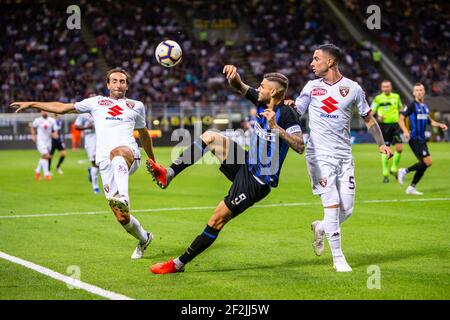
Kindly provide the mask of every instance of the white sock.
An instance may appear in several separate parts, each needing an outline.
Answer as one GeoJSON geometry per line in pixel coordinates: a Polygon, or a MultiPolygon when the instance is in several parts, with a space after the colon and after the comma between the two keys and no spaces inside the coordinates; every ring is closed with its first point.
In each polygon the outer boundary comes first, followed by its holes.
{"type": "Polygon", "coordinates": [[[111,163],[113,167],[114,173],[114,180],[115,180],[119,195],[125,196],[128,200],[129,199],[128,188],[128,166],[124,158],[120,156],[117,156],[112,159],[111,163]]]}
{"type": "Polygon", "coordinates": [[[130,215],[130,221],[128,224],[124,225],[123,226],[126,231],[132,235],[137,239],[138,239],[141,244],[145,243],[148,239],[148,237],[147,233],[143,228],[137,219],[130,215]]]}
{"type": "Polygon", "coordinates": [[[93,190],[94,189],[98,189],[98,168],[96,167],[92,167],[90,168],[90,172],[92,183],[93,190]]]}
{"type": "Polygon", "coordinates": [[[339,208],[324,208],[324,219],[323,224],[326,236],[328,240],[332,254],[334,260],[342,258],[343,254],[341,246],[341,238],[339,220],[339,208]]]}
{"type": "Polygon", "coordinates": [[[184,263],[183,263],[178,259],[180,258],[177,258],[173,260],[177,270],[181,269],[184,265],[184,263]]]}
{"type": "Polygon", "coordinates": [[[41,160],[43,159],[39,159],[38,164],[35,170],[35,173],[40,174],[41,168],[41,160]]]}
{"type": "Polygon", "coordinates": [[[43,168],[44,176],[50,175],[49,174],[48,163],[48,159],[41,159],[43,158],[40,159],[42,170],[43,168]]]}

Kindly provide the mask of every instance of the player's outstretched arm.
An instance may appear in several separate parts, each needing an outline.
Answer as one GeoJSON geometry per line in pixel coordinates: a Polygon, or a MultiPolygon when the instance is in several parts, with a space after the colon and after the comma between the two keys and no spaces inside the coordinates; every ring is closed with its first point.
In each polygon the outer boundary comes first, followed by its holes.
{"type": "Polygon", "coordinates": [[[233,65],[225,65],[223,71],[231,87],[238,91],[241,95],[245,95],[250,87],[247,84],[243,83],[239,74],[237,71],[237,68],[233,65]]]}
{"type": "Polygon", "coordinates": [[[438,122],[434,120],[429,116],[428,115],[431,126],[437,127],[443,130],[443,131],[447,131],[448,129],[447,125],[446,125],[443,123],[438,122]]]}
{"type": "Polygon", "coordinates": [[[26,109],[30,108],[34,108],[39,110],[44,111],[60,114],[71,113],[76,113],[75,104],[73,103],[50,102],[49,102],[14,102],[9,105],[13,108],[17,108],[15,112],[19,112],[26,109]]]}
{"type": "Polygon", "coordinates": [[[152,139],[146,127],[141,129],[138,129],[139,137],[140,140],[143,148],[145,151],[148,157],[154,161],[156,161],[153,150],[152,139]]]}
{"type": "Polygon", "coordinates": [[[371,112],[369,112],[367,116],[364,117],[365,124],[368,129],[369,133],[373,136],[376,142],[379,147],[379,152],[387,155],[388,159],[392,157],[393,156],[393,152],[392,151],[389,147],[385,145],[385,142],[380,128],[376,120],[373,116],[371,112]]]}

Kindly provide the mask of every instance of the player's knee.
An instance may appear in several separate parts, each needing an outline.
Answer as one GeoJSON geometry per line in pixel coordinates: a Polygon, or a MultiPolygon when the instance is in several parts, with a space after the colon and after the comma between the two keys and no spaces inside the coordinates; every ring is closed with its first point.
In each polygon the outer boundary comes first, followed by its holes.
{"type": "Polygon", "coordinates": [[[213,215],[210,219],[208,223],[210,226],[218,230],[221,230],[226,223],[232,218],[231,215],[221,212],[220,212],[216,210],[213,215]]]}
{"type": "Polygon", "coordinates": [[[432,159],[430,158],[425,161],[424,162],[426,166],[427,167],[431,167],[432,165],[432,159]]]}
{"type": "Polygon", "coordinates": [[[353,207],[349,208],[344,208],[346,209],[341,208],[340,212],[340,216],[341,214],[346,219],[350,217],[351,215],[352,217],[353,211],[353,207]]]}
{"type": "Polygon", "coordinates": [[[114,157],[118,156],[122,156],[123,155],[120,149],[113,149],[110,153],[110,159],[111,161],[114,157]]]}
{"type": "Polygon", "coordinates": [[[323,207],[328,208],[338,208],[339,206],[340,201],[338,191],[334,188],[320,195],[322,202],[323,207]]]}

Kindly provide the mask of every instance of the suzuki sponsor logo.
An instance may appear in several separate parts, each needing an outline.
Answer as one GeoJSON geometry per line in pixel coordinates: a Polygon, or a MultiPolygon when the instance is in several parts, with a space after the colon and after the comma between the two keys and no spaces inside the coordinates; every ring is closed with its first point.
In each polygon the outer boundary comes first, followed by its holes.
{"type": "Polygon", "coordinates": [[[122,113],[123,109],[120,106],[116,105],[114,106],[109,108],[109,110],[108,114],[109,114],[114,117],[115,117],[122,114],[123,112],[122,113]]]}
{"type": "Polygon", "coordinates": [[[332,115],[330,114],[338,110],[337,106],[336,106],[338,102],[334,99],[331,97],[329,97],[321,101],[324,105],[325,106],[321,106],[321,109],[327,113],[321,113],[321,117],[328,118],[337,118],[340,116],[336,115],[332,115]]]}

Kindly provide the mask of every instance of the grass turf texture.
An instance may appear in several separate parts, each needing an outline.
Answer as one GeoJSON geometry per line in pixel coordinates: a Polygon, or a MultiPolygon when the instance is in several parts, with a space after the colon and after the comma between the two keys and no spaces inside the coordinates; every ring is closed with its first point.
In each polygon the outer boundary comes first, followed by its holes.
{"type": "MultiPolygon", "coordinates": [[[[178,256],[204,228],[213,210],[195,209],[177,211],[143,212],[134,214],[147,229],[154,233],[155,239],[148,249],[144,259],[131,261],[130,256],[137,242],[115,220],[102,194],[94,196],[87,178],[88,163],[84,151],[70,151],[63,165],[64,175],[55,174],[52,181],[35,181],[33,172],[38,158],[37,151],[0,151],[0,216],[53,213],[105,211],[98,214],[8,219],[0,218],[0,251],[35,263],[67,275],[67,268],[72,265],[80,266],[82,281],[137,299],[450,299],[449,249],[450,237],[450,201],[399,202],[395,203],[363,203],[368,200],[435,198],[450,198],[450,144],[429,144],[434,163],[417,187],[425,195],[416,197],[403,194],[413,176],[408,175],[403,188],[392,177],[389,184],[382,184],[380,157],[374,145],[354,145],[357,190],[354,214],[342,227],[344,252],[354,272],[343,274],[334,273],[328,243],[322,257],[316,257],[312,251],[310,223],[323,217],[319,199],[311,194],[304,158],[291,151],[284,164],[279,187],[259,204],[306,203],[298,206],[279,206],[250,209],[228,224],[213,245],[186,267],[185,273],[160,276],[149,273],[147,268],[154,263],[178,256]],[[381,289],[367,289],[368,269],[371,265],[379,266],[381,273],[381,289]]],[[[131,209],[151,209],[173,207],[214,207],[228,191],[230,183],[218,170],[218,165],[198,165],[188,168],[165,190],[159,189],[146,172],[142,162],[141,167],[130,179],[131,209]]],[[[0,258],[0,299],[103,299],[82,290],[69,290],[65,284],[0,258]]],[[[169,164],[171,148],[156,148],[157,161],[169,164]]],[[[400,167],[409,166],[417,160],[406,145],[400,167]]]]}

